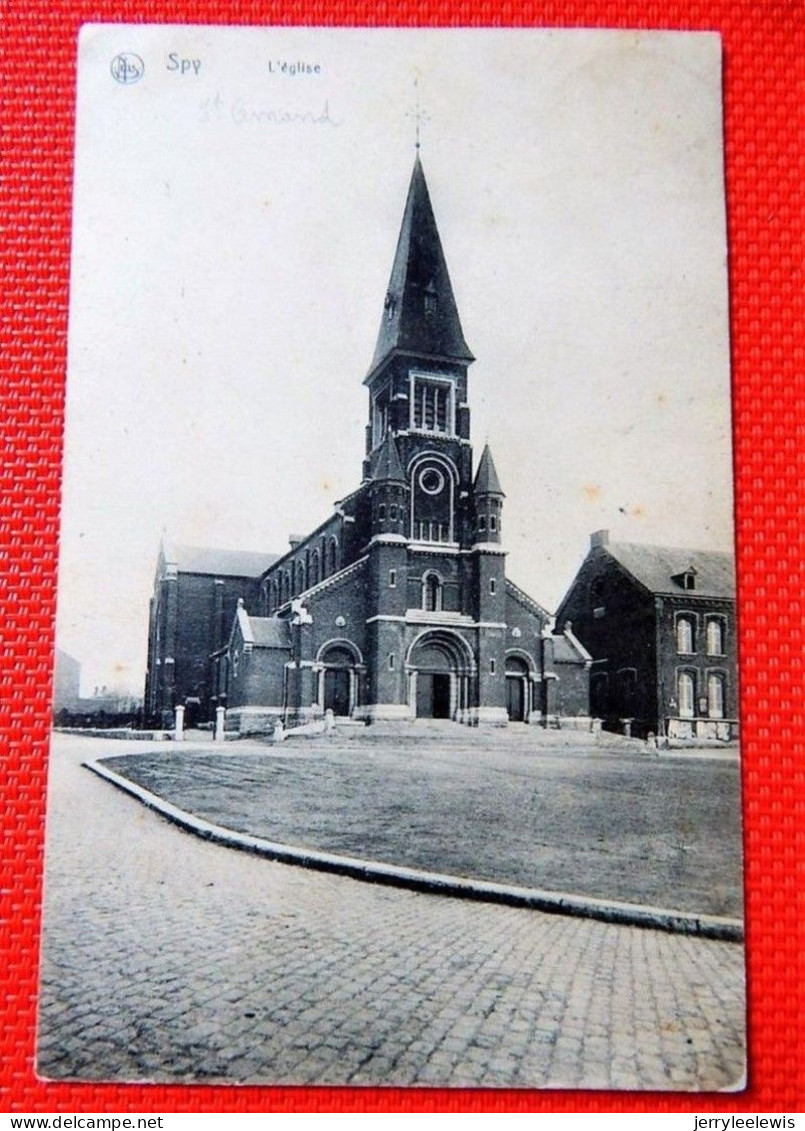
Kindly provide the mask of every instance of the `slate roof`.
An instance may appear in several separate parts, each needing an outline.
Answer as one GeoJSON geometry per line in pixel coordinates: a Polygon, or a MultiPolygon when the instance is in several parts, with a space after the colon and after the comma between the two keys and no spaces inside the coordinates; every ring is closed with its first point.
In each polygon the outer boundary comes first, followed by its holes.
{"type": "Polygon", "coordinates": [[[573,663],[581,663],[591,660],[590,655],[573,635],[565,633],[561,635],[555,634],[552,638],[554,645],[554,658],[556,662],[573,663]]]}
{"type": "Polygon", "coordinates": [[[180,545],[173,548],[172,552],[166,552],[167,559],[176,563],[179,572],[212,575],[220,577],[243,577],[258,578],[274,562],[278,559],[279,555],[246,551],[227,550],[180,545]]]}
{"type": "Polygon", "coordinates": [[[263,618],[250,616],[249,621],[252,632],[254,647],[277,648],[290,648],[291,644],[289,621],[274,617],[263,618]]]}
{"type": "Polygon", "coordinates": [[[499,481],[489,446],[487,443],[483,450],[474,482],[473,491],[474,495],[491,494],[505,497],[499,481]]]}
{"type": "Polygon", "coordinates": [[[420,159],[417,154],[413,170],[370,374],[394,350],[467,361],[474,360],[464,337],[444,255],[436,224],[420,159]]]}
{"type": "Polygon", "coordinates": [[[400,460],[397,446],[392,434],[388,431],[382,443],[372,457],[371,464],[371,478],[376,481],[392,481],[406,483],[405,477],[400,460]]]}
{"type": "Polygon", "coordinates": [[[680,595],[734,599],[736,594],[734,556],[726,552],[646,545],[634,543],[610,543],[604,548],[621,566],[649,591],[658,595],[680,595]],[[686,590],[671,578],[686,572],[691,566],[696,572],[694,590],[686,590]]]}

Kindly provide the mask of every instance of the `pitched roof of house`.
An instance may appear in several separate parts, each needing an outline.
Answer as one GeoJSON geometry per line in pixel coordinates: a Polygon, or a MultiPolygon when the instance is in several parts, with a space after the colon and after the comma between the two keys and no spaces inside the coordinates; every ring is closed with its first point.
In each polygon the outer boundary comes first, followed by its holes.
{"type": "Polygon", "coordinates": [[[617,542],[606,545],[605,549],[621,566],[649,591],[659,595],[678,595],[682,593],[699,596],[734,599],[736,592],[734,558],[729,552],[701,550],[617,542]],[[687,590],[675,579],[692,568],[695,572],[695,589],[687,590]]]}
{"type": "Polygon", "coordinates": [[[499,481],[489,446],[487,443],[483,450],[474,482],[473,491],[474,495],[493,494],[505,497],[499,481]]]}
{"type": "Polygon", "coordinates": [[[370,472],[372,480],[379,481],[387,481],[406,482],[396,443],[391,432],[387,432],[383,442],[372,456],[370,472]]]}
{"type": "Polygon", "coordinates": [[[417,154],[411,179],[377,342],[370,373],[394,350],[467,361],[474,360],[464,337],[444,255],[420,159],[417,154]]]}
{"type": "Polygon", "coordinates": [[[166,551],[166,557],[177,564],[178,572],[214,575],[221,577],[241,577],[258,578],[274,561],[278,560],[279,555],[246,551],[226,550],[204,547],[196,547],[179,545],[172,548],[172,552],[166,551]]]}

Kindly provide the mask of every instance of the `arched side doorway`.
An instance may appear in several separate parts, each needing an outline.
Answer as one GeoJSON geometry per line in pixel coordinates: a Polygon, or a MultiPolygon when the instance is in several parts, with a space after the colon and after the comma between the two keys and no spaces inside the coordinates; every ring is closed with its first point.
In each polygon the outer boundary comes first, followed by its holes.
{"type": "Polygon", "coordinates": [[[416,718],[451,719],[463,721],[470,705],[470,679],[475,670],[474,658],[467,642],[457,634],[446,631],[428,631],[416,639],[410,648],[406,664],[409,683],[409,706],[416,718]]]}
{"type": "Polygon", "coordinates": [[[348,641],[341,640],[331,642],[323,646],[317,659],[319,670],[318,700],[324,711],[331,710],[336,717],[349,717],[358,704],[359,696],[359,673],[362,668],[362,658],[357,648],[348,641]]]}
{"type": "Polygon", "coordinates": [[[506,706],[509,720],[515,722],[528,722],[533,712],[537,709],[535,701],[535,688],[536,674],[533,660],[527,654],[511,652],[506,655],[505,671],[506,689],[506,706]]]}

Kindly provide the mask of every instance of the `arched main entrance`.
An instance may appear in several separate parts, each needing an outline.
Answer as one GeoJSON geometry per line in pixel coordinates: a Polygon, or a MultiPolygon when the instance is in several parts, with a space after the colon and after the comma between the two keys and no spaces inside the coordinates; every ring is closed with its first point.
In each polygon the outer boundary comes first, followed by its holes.
{"type": "Polygon", "coordinates": [[[324,711],[331,710],[336,717],[349,717],[358,701],[358,674],[361,658],[356,648],[347,641],[338,641],[324,646],[319,655],[319,692],[318,699],[324,711]]]}
{"type": "Polygon", "coordinates": [[[450,719],[461,719],[469,706],[469,679],[474,670],[474,661],[468,644],[459,635],[444,631],[429,631],[419,637],[410,648],[406,666],[409,679],[409,705],[417,718],[450,719]]]}

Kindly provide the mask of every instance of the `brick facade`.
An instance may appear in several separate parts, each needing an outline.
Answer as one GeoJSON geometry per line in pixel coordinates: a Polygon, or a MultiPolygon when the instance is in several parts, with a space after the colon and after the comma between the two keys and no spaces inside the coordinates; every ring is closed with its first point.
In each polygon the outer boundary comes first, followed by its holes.
{"type": "Polygon", "coordinates": [[[210,719],[217,704],[217,691],[210,656],[227,644],[239,599],[243,599],[248,607],[258,611],[260,596],[260,577],[265,567],[276,556],[184,547],[169,548],[163,543],[159,551],[153,593],[149,608],[149,628],[144,710],[146,721],[151,724],[171,726],[176,705],[185,705],[187,726],[210,719]]]}
{"type": "MultiPolygon", "coordinates": [[[[558,716],[558,700],[549,698],[544,678],[549,613],[507,582],[501,537],[504,498],[489,450],[485,449],[473,475],[467,371],[473,359],[463,334],[421,164],[416,159],[372,364],[365,380],[369,404],[362,481],[358,489],[337,504],[335,515],[310,535],[301,539],[263,575],[261,617],[289,623],[293,646],[280,700],[278,678],[265,679],[261,699],[242,706],[283,709],[286,722],[302,722],[329,710],[366,721],[442,717],[468,724],[506,725],[510,717],[532,722],[558,716]]],[[[586,715],[588,658],[568,639],[562,655],[575,658],[562,709],[570,716],[586,715]]],[[[246,716],[236,707],[234,722],[246,716]]]]}
{"type": "Polygon", "coordinates": [[[590,678],[591,714],[602,718],[609,729],[664,735],[674,738],[737,738],[738,726],[737,661],[734,566],[732,555],[717,552],[609,542],[605,530],[593,535],[591,548],[557,614],[557,623],[571,629],[594,659],[590,678]]]}
{"type": "Polygon", "coordinates": [[[364,382],[368,393],[368,420],[361,480],[356,490],[336,504],[335,513],[308,536],[291,538],[290,549],[255,576],[171,575],[165,563],[157,570],[147,693],[153,714],[173,706],[186,694],[198,700],[201,714],[225,704],[228,727],[246,732],[270,728],[278,716],[289,726],[321,717],[326,711],[364,721],[441,717],[470,725],[506,725],[509,720],[550,723],[588,717],[590,658],[571,633],[553,640],[549,613],[506,579],[506,555],[502,543],[504,496],[488,446],[475,467],[470,437],[468,371],[473,359],[463,334],[422,168],[416,158],[373,360],[364,382]],[[161,655],[157,637],[162,622],[172,640],[173,677],[151,659],[161,655]]]}

